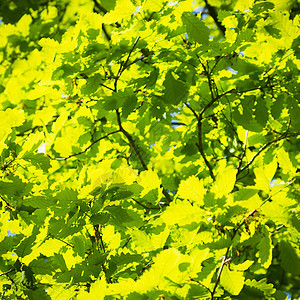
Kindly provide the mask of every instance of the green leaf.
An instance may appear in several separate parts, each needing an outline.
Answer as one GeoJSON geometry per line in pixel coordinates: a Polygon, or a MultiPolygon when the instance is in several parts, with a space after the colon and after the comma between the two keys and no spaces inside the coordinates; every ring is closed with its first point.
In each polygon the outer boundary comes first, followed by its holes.
{"type": "Polygon", "coordinates": [[[195,205],[193,207],[189,201],[185,200],[181,201],[179,201],[173,202],[169,205],[162,215],[161,217],[163,221],[164,222],[169,225],[172,225],[177,224],[181,226],[193,223],[193,222],[197,222],[198,223],[205,215],[205,211],[201,209],[195,205]]]}
{"type": "Polygon", "coordinates": [[[51,275],[54,271],[55,273],[55,268],[54,268],[50,259],[44,258],[39,258],[30,262],[29,266],[34,273],[37,274],[43,275],[47,274],[51,275]]]}
{"type": "Polygon", "coordinates": [[[276,290],[271,283],[269,284],[267,283],[267,279],[264,278],[259,281],[252,279],[253,280],[248,279],[245,281],[245,285],[255,288],[263,292],[265,296],[269,297],[276,292],[276,290]]]}
{"type": "Polygon", "coordinates": [[[185,12],[182,16],[182,20],[184,25],[185,25],[188,36],[198,43],[201,44],[207,45],[209,41],[209,30],[207,26],[195,16],[185,12]]]}
{"type": "Polygon", "coordinates": [[[85,255],[85,241],[84,237],[80,236],[74,236],[72,239],[73,247],[74,245],[74,250],[79,256],[84,257],[85,255]]]}
{"type": "Polygon", "coordinates": [[[272,261],[272,251],[273,247],[271,238],[270,233],[267,227],[264,225],[261,230],[262,234],[259,242],[257,246],[258,251],[257,256],[259,258],[259,262],[264,268],[268,268],[270,265],[272,261]]]}
{"type": "Polygon", "coordinates": [[[201,182],[197,177],[193,176],[190,176],[189,178],[184,181],[181,181],[181,182],[178,189],[178,194],[180,198],[189,200],[194,201],[199,205],[203,205],[203,199],[206,191],[205,190],[202,179],[201,182]]]}
{"type": "Polygon", "coordinates": [[[20,257],[24,257],[32,252],[32,247],[36,239],[37,231],[36,229],[35,231],[31,233],[31,235],[23,240],[15,250],[15,253],[20,257]]]}
{"type": "Polygon", "coordinates": [[[23,292],[27,295],[28,299],[37,300],[45,299],[46,300],[51,300],[51,298],[48,294],[44,289],[45,288],[37,288],[39,289],[30,290],[28,289],[23,292]]]}
{"type": "Polygon", "coordinates": [[[110,214],[106,213],[101,213],[93,215],[92,215],[90,219],[91,223],[94,225],[100,224],[101,225],[105,225],[108,221],[110,218],[110,214]]]}
{"type": "Polygon", "coordinates": [[[123,95],[126,96],[122,107],[122,116],[123,118],[127,118],[130,113],[134,110],[137,104],[137,97],[132,91],[128,91],[128,94],[123,95]]]}
{"type": "Polygon", "coordinates": [[[267,123],[269,116],[269,112],[267,107],[263,100],[265,99],[259,99],[255,107],[255,117],[257,122],[263,127],[265,127],[267,123]]]}
{"type": "Polygon", "coordinates": [[[176,80],[172,74],[172,71],[169,71],[166,76],[164,83],[165,90],[164,93],[164,97],[168,103],[175,105],[177,105],[187,97],[188,93],[187,87],[186,87],[184,83],[178,80],[176,80]]]}
{"type": "Polygon", "coordinates": [[[300,259],[299,250],[297,254],[296,250],[289,242],[285,241],[281,241],[279,245],[279,250],[280,254],[279,259],[280,257],[280,263],[285,270],[290,273],[296,276],[300,274],[300,259]]]}
{"type": "Polygon", "coordinates": [[[37,154],[32,153],[28,153],[22,158],[27,161],[28,161],[33,165],[37,167],[38,169],[42,169],[43,171],[47,172],[50,167],[51,167],[50,163],[50,159],[42,153],[35,153],[37,154]]]}
{"type": "Polygon", "coordinates": [[[102,76],[99,74],[95,74],[87,79],[86,83],[82,88],[81,90],[83,94],[88,94],[86,95],[94,94],[100,86],[101,80],[102,80],[102,76]]]}
{"type": "Polygon", "coordinates": [[[224,289],[228,292],[233,295],[239,295],[244,285],[245,277],[244,279],[243,272],[234,271],[230,271],[228,267],[224,266],[221,276],[220,281],[220,283],[224,289]]]}

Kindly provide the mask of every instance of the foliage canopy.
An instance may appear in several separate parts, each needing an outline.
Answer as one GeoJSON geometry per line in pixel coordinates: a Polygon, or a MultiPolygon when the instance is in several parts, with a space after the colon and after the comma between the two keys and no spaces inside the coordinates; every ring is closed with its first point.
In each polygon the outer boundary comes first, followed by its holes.
{"type": "Polygon", "coordinates": [[[299,4],[295,1],[269,0],[228,1],[100,0],[79,0],[33,1],[1,1],[0,8],[0,103],[0,168],[0,227],[0,292],[3,299],[282,299],[286,299],[285,291],[299,298],[300,274],[300,254],[299,165],[300,31],[299,4]]]}

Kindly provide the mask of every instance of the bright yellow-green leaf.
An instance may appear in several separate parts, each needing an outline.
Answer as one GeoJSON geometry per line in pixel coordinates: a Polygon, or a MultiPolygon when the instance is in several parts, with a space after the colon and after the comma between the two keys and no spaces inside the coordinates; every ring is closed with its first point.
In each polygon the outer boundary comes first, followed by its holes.
{"type": "Polygon", "coordinates": [[[206,216],[206,212],[200,208],[196,205],[191,205],[190,201],[184,200],[183,201],[179,201],[173,202],[168,207],[162,215],[161,217],[164,222],[169,225],[175,225],[173,224],[184,225],[190,224],[194,222],[200,223],[199,222],[206,216]]]}
{"type": "Polygon", "coordinates": [[[232,166],[228,166],[220,172],[217,176],[216,181],[216,185],[218,190],[222,195],[226,195],[231,192],[235,184],[236,179],[237,169],[232,166]]]}
{"type": "Polygon", "coordinates": [[[195,202],[199,205],[203,205],[203,198],[205,194],[206,191],[203,184],[203,180],[200,180],[198,177],[194,176],[190,176],[189,178],[181,182],[179,186],[178,192],[178,196],[181,198],[190,200],[195,202]]]}
{"type": "Polygon", "coordinates": [[[185,280],[187,275],[185,271],[181,272],[179,268],[180,263],[185,263],[189,264],[187,260],[177,249],[172,248],[163,251],[158,254],[154,259],[154,264],[149,270],[145,272],[141,278],[137,283],[137,287],[146,290],[150,290],[158,287],[158,288],[170,290],[174,290],[174,286],[172,281],[180,284],[185,280]]]}
{"type": "Polygon", "coordinates": [[[226,291],[233,295],[239,295],[239,294],[242,289],[243,288],[245,279],[243,275],[243,272],[235,271],[230,271],[227,265],[225,265],[222,272],[220,280],[220,283],[226,291]]]}
{"type": "Polygon", "coordinates": [[[286,174],[288,174],[290,173],[291,175],[295,173],[296,172],[296,168],[293,165],[290,159],[288,152],[286,152],[283,148],[279,148],[281,149],[278,149],[276,153],[277,153],[277,157],[279,164],[279,166],[284,170],[282,171],[286,174]]]}
{"type": "Polygon", "coordinates": [[[59,284],[55,283],[54,285],[49,287],[48,290],[48,294],[50,295],[51,299],[56,300],[67,299],[71,299],[76,296],[77,288],[76,286],[71,286],[70,288],[66,289],[64,284],[59,284]]]}
{"type": "Polygon", "coordinates": [[[103,17],[103,22],[107,24],[109,24],[122,21],[123,19],[127,19],[128,18],[133,14],[135,10],[135,6],[133,4],[130,0],[118,0],[114,9],[108,13],[103,17]]]}
{"type": "Polygon", "coordinates": [[[156,250],[162,248],[163,248],[164,245],[169,234],[169,229],[165,228],[161,233],[157,234],[148,234],[139,230],[132,231],[131,235],[132,237],[132,241],[136,250],[139,252],[143,252],[156,250]]]}
{"type": "Polygon", "coordinates": [[[157,189],[161,190],[160,189],[161,182],[156,172],[151,170],[149,170],[141,172],[138,178],[138,184],[140,185],[144,188],[142,192],[141,193],[141,197],[145,196],[149,191],[157,189]]]}
{"type": "Polygon", "coordinates": [[[28,137],[23,145],[22,151],[20,152],[19,157],[21,158],[32,152],[36,151],[43,142],[44,137],[44,133],[42,132],[36,132],[38,133],[33,133],[30,135],[28,137]]]}
{"type": "Polygon", "coordinates": [[[267,193],[269,192],[270,188],[270,182],[267,178],[264,173],[264,169],[262,168],[255,168],[254,171],[256,177],[255,181],[256,183],[255,188],[265,191],[267,193]]]}
{"type": "Polygon", "coordinates": [[[103,276],[102,278],[91,284],[90,291],[88,292],[84,291],[80,291],[76,299],[78,300],[95,299],[103,300],[106,294],[106,282],[103,276]]]}

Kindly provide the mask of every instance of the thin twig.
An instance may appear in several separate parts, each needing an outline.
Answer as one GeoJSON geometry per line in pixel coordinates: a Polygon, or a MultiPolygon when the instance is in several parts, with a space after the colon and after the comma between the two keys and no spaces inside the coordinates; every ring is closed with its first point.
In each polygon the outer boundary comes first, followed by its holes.
{"type": "Polygon", "coordinates": [[[198,132],[198,143],[196,144],[203,159],[205,163],[209,170],[210,175],[213,180],[215,180],[215,177],[213,173],[213,170],[210,164],[207,159],[203,149],[202,129],[202,115],[201,115],[198,120],[197,124],[198,132]]]}
{"type": "Polygon", "coordinates": [[[210,108],[218,99],[220,97],[215,97],[212,84],[213,80],[209,71],[209,67],[204,65],[199,56],[197,55],[198,59],[202,66],[204,70],[204,73],[207,78],[211,96],[211,101],[204,106],[201,111],[197,117],[198,138],[198,143],[196,144],[203,159],[209,171],[210,175],[213,180],[215,180],[215,177],[213,173],[213,169],[206,157],[206,156],[203,149],[202,126],[203,116],[206,110],[210,108]]]}
{"type": "Polygon", "coordinates": [[[83,150],[79,152],[72,154],[66,157],[57,158],[53,158],[48,155],[48,157],[54,160],[61,161],[67,160],[68,159],[72,157],[80,155],[84,153],[92,147],[93,145],[102,140],[113,134],[120,132],[120,130],[116,130],[116,131],[111,132],[94,141],[87,147],[83,150]]]}
{"type": "Polygon", "coordinates": [[[261,90],[268,87],[274,87],[276,86],[272,86],[268,85],[269,86],[262,86],[251,88],[247,90],[239,91],[235,88],[232,89],[227,91],[222,94],[219,95],[218,98],[219,99],[224,96],[228,94],[242,94],[253,91],[257,90],[261,90]]]}
{"type": "Polygon", "coordinates": [[[210,294],[212,294],[212,292],[209,287],[206,286],[200,282],[191,278],[189,278],[190,281],[195,282],[202,286],[209,291],[210,294]]]}
{"type": "Polygon", "coordinates": [[[62,242],[68,246],[72,248],[74,248],[74,246],[67,242],[59,238],[52,235],[49,236],[52,237],[54,239],[58,240],[62,242]]]}
{"type": "Polygon", "coordinates": [[[195,111],[190,105],[191,104],[186,103],[185,104],[192,112],[198,121],[198,115],[195,111]]]}
{"type": "Polygon", "coordinates": [[[0,274],[0,276],[4,276],[16,270],[13,268],[5,272],[0,274]]]}
{"type": "Polygon", "coordinates": [[[224,37],[225,35],[225,33],[226,29],[219,20],[218,17],[217,12],[215,8],[215,7],[210,5],[207,0],[205,0],[205,7],[208,11],[209,14],[213,19],[215,23],[221,32],[224,37]]]}
{"type": "Polygon", "coordinates": [[[152,210],[150,209],[156,210],[160,210],[160,208],[159,207],[147,206],[143,204],[137,200],[133,198],[130,198],[139,205],[148,210],[152,210]]]}
{"type": "Polygon", "coordinates": [[[97,9],[100,9],[98,10],[105,14],[108,12],[103,6],[99,4],[97,0],[93,0],[95,7],[97,7],[97,9]]]}
{"type": "Polygon", "coordinates": [[[140,38],[140,36],[138,36],[135,41],[129,53],[125,62],[121,62],[120,67],[118,71],[117,76],[115,78],[114,87],[114,91],[117,92],[117,84],[120,77],[125,70],[128,66],[128,64],[130,57],[138,42],[140,38]]]}
{"type": "Polygon", "coordinates": [[[130,134],[126,131],[122,125],[120,115],[119,109],[117,109],[116,112],[117,116],[117,120],[119,127],[119,131],[121,131],[126,137],[131,147],[135,153],[142,166],[144,170],[148,170],[148,168],[141,155],[139,150],[130,134]]]}
{"type": "Polygon", "coordinates": [[[297,133],[289,134],[285,132],[276,139],[265,144],[254,154],[250,160],[244,167],[239,170],[238,171],[237,175],[247,169],[262,152],[271,145],[278,142],[283,139],[287,138],[291,136],[295,136],[300,135],[297,133]]]}
{"type": "Polygon", "coordinates": [[[246,130],[245,135],[245,137],[243,147],[243,151],[241,156],[239,160],[239,164],[237,168],[238,171],[238,173],[241,168],[242,162],[245,156],[247,147],[247,142],[248,130],[246,130]]]}
{"type": "MultiPolygon", "coordinates": [[[[94,227],[94,230],[95,238],[98,250],[100,253],[100,248],[105,255],[105,248],[104,243],[102,237],[102,233],[100,232],[101,228],[97,223],[97,225],[92,226],[94,227]],[[101,245],[101,247],[99,246],[99,241],[101,245]],[[100,231],[99,228],[99,226],[100,227],[100,231]]],[[[104,272],[107,283],[111,283],[111,277],[110,279],[107,275],[107,270],[104,263],[101,264],[102,268],[103,272],[104,272]]]]}
{"type": "Polygon", "coordinates": [[[15,208],[8,203],[3,197],[1,194],[0,197],[1,199],[11,211],[15,210],[15,208]]]}
{"type": "Polygon", "coordinates": [[[105,36],[109,43],[110,40],[111,42],[111,36],[109,35],[105,26],[105,24],[102,24],[102,30],[105,36]]]}
{"type": "Polygon", "coordinates": [[[222,262],[220,267],[218,271],[217,278],[212,292],[211,293],[211,300],[215,299],[214,298],[214,295],[217,287],[220,280],[221,275],[224,267],[225,263],[230,247],[228,247],[225,256],[223,256],[222,262]]]}
{"type": "Polygon", "coordinates": [[[102,86],[114,92],[114,89],[104,84],[99,84],[102,86]]]}

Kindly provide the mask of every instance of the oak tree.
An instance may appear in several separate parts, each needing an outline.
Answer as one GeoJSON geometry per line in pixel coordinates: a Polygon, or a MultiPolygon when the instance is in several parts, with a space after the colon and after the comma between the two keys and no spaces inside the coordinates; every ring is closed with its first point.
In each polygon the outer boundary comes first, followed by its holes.
{"type": "Polygon", "coordinates": [[[0,156],[0,254],[0,299],[282,299],[299,297],[300,273],[299,147],[300,117],[299,103],[300,95],[300,23],[298,2],[276,0],[188,1],[140,0],[15,0],[0,2],[0,156]]]}

